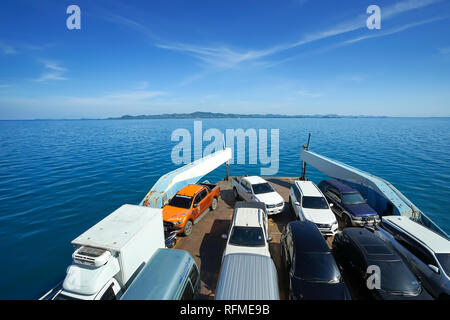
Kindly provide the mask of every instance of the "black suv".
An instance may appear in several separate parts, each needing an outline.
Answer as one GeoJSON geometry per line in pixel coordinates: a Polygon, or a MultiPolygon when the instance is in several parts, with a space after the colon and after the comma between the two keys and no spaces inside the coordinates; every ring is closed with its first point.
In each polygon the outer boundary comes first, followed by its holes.
{"type": "Polygon", "coordinates": [[[294,221],[289,223],[283,232],[281,238],[281,257],[288,274],[289,280],[289,298],[294,299],[317,300],[350,300],[351,298],[346,286],[342,278],[333,256],[322,235],[315,224],[309,221],[294,221]]]}
{"type": "Polygon", "coordinates": [[[383,300],[410,299],[427,300],[433,298],[423,289],[420,282],[404,263],[395,250],[375,235],[371,229],[352,227],[346,228],[340,233],[336,235],[333,244],[333,248],[336,259],[344,271],[344,275],[348,275],[354,278],[360,292],[364,292],[368,298],[373,298],[383,300]],[[373,286],[367,282],[372,282],[375,268],[378,268],[380,281],[379,285],[373,286]]]}

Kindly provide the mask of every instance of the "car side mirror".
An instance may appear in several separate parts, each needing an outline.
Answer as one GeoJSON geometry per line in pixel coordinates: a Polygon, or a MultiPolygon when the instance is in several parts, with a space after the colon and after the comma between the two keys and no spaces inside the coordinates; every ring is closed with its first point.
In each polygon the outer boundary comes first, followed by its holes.
{"type": "Polygon", "coordinates": [[[223,234],[221,235],[222,239],[226,240],[228,238],[227,234],[223,234]]]}
{"type": "Polygon", "coordinates": [[[434,273],[439,274],[439,268],[434,265],[430,264],[428,264],[429,269],[431,269],[434,273]]]}
{"type": "Polygon", "coordinates": [[[300,206],[300,204],[297,200],[295,203],[294,201],[294,205],[299,206],[300,206]]]}
{"type": "Polygon", "coordinates": [[[273,240],[273,237],[272,236],[268,236],[267,239],[268,243],[269,242],[273,240]]]}
{"type": "Polygon", "coordinates": [[[332,203],[329,204],[330,207],[334,207],[334,204],[332,203]]]}

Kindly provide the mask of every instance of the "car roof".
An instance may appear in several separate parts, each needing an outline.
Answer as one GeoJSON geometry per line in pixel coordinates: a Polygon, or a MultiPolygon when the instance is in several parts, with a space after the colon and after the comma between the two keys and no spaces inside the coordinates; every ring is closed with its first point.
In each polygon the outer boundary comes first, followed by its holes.
{"type": "Polygon", "coordinates": [[[263,210],[258,208],[244,207],[240,207],[235,209],[234,216],[234,225],[239,226],[260,227],[262,223],[261,219],[261,215],[263,212],[263,210]]]}
{"type": "Polygon", "coordinates": [[[244,253],[233,253],[225,256],[222,264],[218,280],[215,296],[215,300],[278,300],[279,296],[278,279],[276,267],[272,259],[264,255],[244,253]]]}
{"type": "Polygon", "coordinates": [[[267,181],[262,178],[258,176],[249,176],[242,178],[244,179],[249,182],[249,183],[253,185],[253,184],[266,183],[267,181]]]}
{"type": "Polygon", "coordinates": [[[188,273],[191,265],[196,262],[188,252],[183,250],[160,248],[153,256],[140,272],[136,278],[125,292],[122,299],[127,300],[158,300],[173,299],[180,287],[180,283],[184,275],[188,273]]]}
{"type": "Polygon", "coordinates": [[[342,231],[351,238],[356,245],[360,248],[362,253],[366,258],[368,260],[386,261],[401,260],[395,251],[382,240],[378,237],[371,231],[365,228],[353,227],[349,227],[351,228],[346,228],[342,231]]]}
{"type": "Polygon", "coordinates": [[[326,253],[330,252],[330,248],[329,248],[322,235],[315,224],[311,222],[306,220],[307,221],[293,221],[289,223],[291,229],[294,245],[296,252],[321,252],[326,253]]]}
{"type": "Polygon", "coordinates": [[[381,219],[388,222],[395,227],[406,233],[423,243],[435,253],[450,253],[450,241],[422,225],[412,220],[405,216],[385,216],[381,219]]]}
{"type": "Polygon", "coordinates": [[[340,192],[344,193],[357,192],[356,190],[344,183],[338,180],[334,179],[330,180],[325,180],[325,182],[339,190],[340,192]]]}
{"type": "Polygon", "coordinates": [[[191,197],[195,195],[203,186],[199,185],[190,184],[192,185],[188,185],[180,190],[177,194],[185,196],[191,196],[191,197]]]}
{"type": "Polygon", "coordinates": [[[303,196],[322,197],[323,197],[323,194],[321,192],[314,183],[315,182],[310,181],[296,180],[295,183],[298,188],[302,191],[303,195],[303,196]]]}

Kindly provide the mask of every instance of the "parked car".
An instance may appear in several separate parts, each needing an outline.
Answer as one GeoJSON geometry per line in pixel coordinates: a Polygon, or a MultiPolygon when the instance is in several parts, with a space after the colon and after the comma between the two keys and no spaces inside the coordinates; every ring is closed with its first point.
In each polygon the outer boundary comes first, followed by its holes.
{"type": "Polygon", "coordinates": [[[340,272],[332,254],[322,235],[314,223],[307,221],[293,221],[288,224],[282,234],[281,239],[281,257],[289,278],[289,295],[290,299],[318,300],[347,300],[351,299],[349,292],[341,276],[340,272]]]}
{"type": "Polygon", "coordinates": [[[423,285],[435,298],[444,299],[450,299],[450,241],[447,239],[407,217],[401,216],[387,216],[382,218],[380,235],[386,240],[393,245],[405,262],[410,268],[421,280],[423,285]],[[388,235],[384,232],[382,230],[388,231],[388,235]]]}
{"type": "Polygon", "coordinates": [[[164,248],[158,250],[147,264],[143,268],[132,282],[122,297],[121,300],[192,300],[196,298],[200,289],[200,276],[198,267],[194,259],[187,251],[174,249],[168,249],[164,248]]]}
{"type": "Polygon", "coordinates": [[[335,236],[333,243],[333,248],[337,261],[341,266],[345,273],[355,278],[361,290],[366,293],[369,297],[382,300],[412,299],[417,300],[428,300],[432,298],[422,286],[419,280],[407,266],[393,248],[386,243],[374,234],[374,232],[365,228],[358,228],[353,227],[346,228],[335,236]],[[373,276],[374,267],[379,268],[379,287],[375,286],[370,289],[367,283],[368,278],[373,276]]]}
{"type": "Polygon", "coordinates": [[[308,220],[315,223],[320,232],[325,236],[331,236],[335,235],[338,229],[338,223],[334,214],[328,202],[318,187],[311,181],[303,181],[297,180],[291,187],[289,201],[296,217],[300,220],[308,220]]]}
{"type": "Polygon", "coordinates": [[[366,200],[358,191],[338,180],[325,180],[320,182],[318,186],[329,202],[333,204],[333,210],[344,222],[346,226],[362,226],[366,224],[376,224],[380,222],[378,214],[373,208],[368,205],[366,200]]]}
{"type": "Polygon", "coordinates": [[[221,268],[218,280],[217,287],[215,294],[215,300],[279,300],[279,293],[277,271],[274,263],[272,259],[264,255],[247,253],[233,253],[225,255],[221,268]]]}
{"type": "Polygon", "coordinates": [[[272,185],[262,178],[257,176],[247,176],[242,178],[236,177],[232,177],[232,182],[233,192],[236,200],[242,199],[246,201],[255,202],[260,202],[265,203],[266,207],[266,211],[268,215],[272,215],[277,214],[282,212],[284,208],[284,200],[281,196],[275,189],[272,185]]]}
{"type": "Polygon", "coordinates": [[[216,210],[218,203],[218,198],[220,195],[220,188],[219,186],[207,183],[202,183],[198,184],[191,184],[179,190],[163,208],[163,216],[165,231],[175,231],[184,235],[187,236],[191,234],[193,225],[197,223],[211,210],[216,210]]]}
{"type": "Polygon", "coordinates": [[[221,236],[228,241],[227,242],[223,255],[223,257],[232,253],[250,253],[262,255],[270,257],[270,254],[268,242],[273,239],[268,234],[268,221],[267,214],[265,210],[265,205],[262,203],[236,202],[234,211],[228,235],[224,234],[221,236]]]}

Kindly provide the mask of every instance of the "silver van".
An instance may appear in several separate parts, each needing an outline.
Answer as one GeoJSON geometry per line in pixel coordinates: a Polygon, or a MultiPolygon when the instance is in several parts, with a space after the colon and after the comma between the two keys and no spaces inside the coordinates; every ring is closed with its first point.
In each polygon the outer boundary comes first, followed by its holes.
{"type": "Polygon", "coordinates": [[[225,256],[223,261],[215,294],[215,300],[280,300],[279,293],[277,272],[273,260],[269,257],[263,255],[247,253],[232,253],[225,256]]]}
{"type": "Polygon", "coordinates": [[[121,299],[124,300],[192,300],[196,298],[200,289],[200,276],[198,267],[194,259],[188,252],[183,250],[169,249],[158,249],[150,260],[139,273],[125,292],[121,299]]]}

